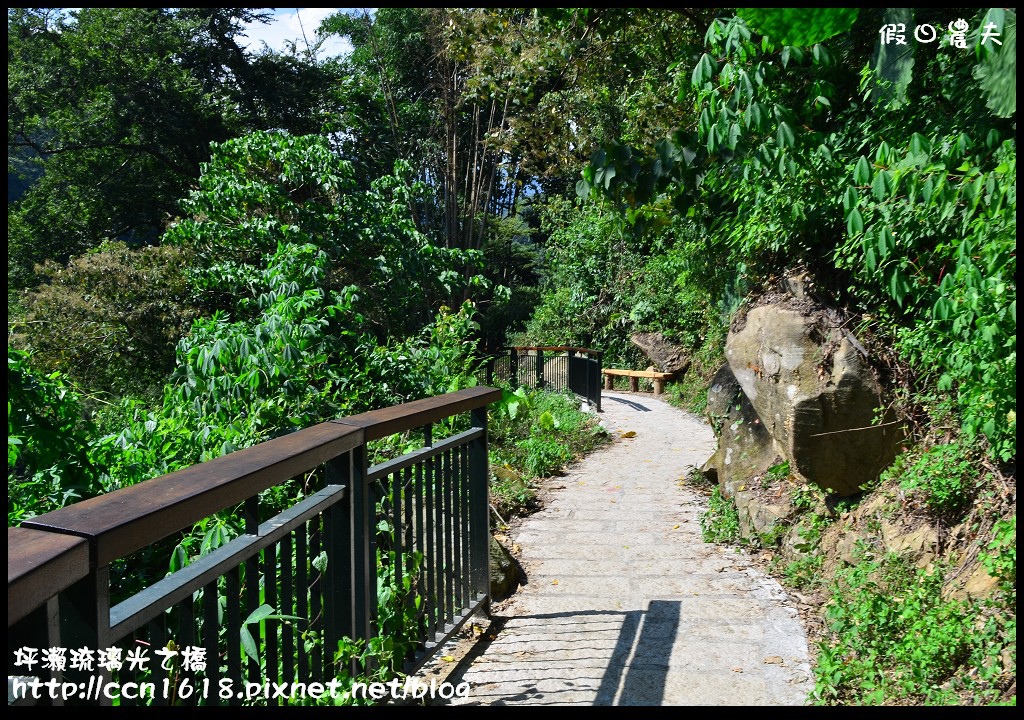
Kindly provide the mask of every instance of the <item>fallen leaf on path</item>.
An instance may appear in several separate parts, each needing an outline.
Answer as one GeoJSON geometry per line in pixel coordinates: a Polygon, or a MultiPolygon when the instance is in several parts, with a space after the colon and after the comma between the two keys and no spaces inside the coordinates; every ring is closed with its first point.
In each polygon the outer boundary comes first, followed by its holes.
{"type": "Polygon", "coordinates": [[[456,659],[452,656],[450,655],[446,655],[441,658],[444,662],[452,662],[456,659]]]}
{"type": "Polygon", "coordinates": [[[679,529],[680,526],[681,525],[677,524],[672,528],[675,529],[679,529]]]}
{"type": "Polygon", "coordinates": [[[769,656],[764,658],[764,664],[780,665],[784,665],[784,659],[780,656],[769,656]]]}
{"type": "Polygon", "coordinates": [[[744,670],[740,667],[735,667],[731,668],[731,670],[736,673],[742,673],[743,671],[744,670]]]}
{"type": "Polygon", "coordinates": [[[637,433],[634,431],[624,431],[626,432],[621,432],[620,437],[625,438],[631,438],[635,437],[637,433]]]}
{"type": "Polygon", "coordinates": [[[556,579],[555,579],[550,583],[553,585],[558,585],[559,583],[560,582],[556,579]]]}

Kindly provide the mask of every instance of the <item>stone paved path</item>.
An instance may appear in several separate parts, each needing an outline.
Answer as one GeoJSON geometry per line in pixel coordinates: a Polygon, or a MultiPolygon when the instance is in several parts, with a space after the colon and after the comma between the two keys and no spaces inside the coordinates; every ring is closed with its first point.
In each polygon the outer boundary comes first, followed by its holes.
{"type": "Polygon", "coordinates": [[[601,418],[617,441],[583,460],[560,479],[545,508],[524,521],[515,539],[528,580],[508,602],[494,607],[493,617],[499,629],[493,640],[478,645],[449,681],[470,683],[470,695],[451,704],[498,705],[537,704],[574,705],[800,705],[812,687],[805,635],[795,609],[778,583],[763,575],[743,553],[702,542],[699,521],[704,499],[678,484],[691,465],[701,465],[714,451],[714,437],[706,423],[649,395],[604,392],[601,418]],[[619,437],[625,430],[637,433],[633,439],[619,437]]]}

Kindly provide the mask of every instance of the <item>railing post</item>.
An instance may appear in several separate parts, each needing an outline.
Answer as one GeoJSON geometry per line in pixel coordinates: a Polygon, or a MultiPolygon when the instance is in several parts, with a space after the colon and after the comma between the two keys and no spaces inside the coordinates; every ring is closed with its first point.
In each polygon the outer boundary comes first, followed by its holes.
{"type": "Polygon", "coordinates": [[[596,408],[597,412],[601,412],[601,398],[602,390],[601,385],[602,363],[602,356],[601,352],[595,352],[594,362],[595,370],[594,378],[592,386],[593,389],[591,393],[592,397],[596,399],[596,408]]]}
{"type": "Polygon", "coordinates": [[[514,347],[509,348],[510,386],[514,389],[519,386],[519,374],[518,349],[514,347]]]}
{"type": "Polygon", "coordinates": [[[474,594],[484,594],[486,598],[483,606],[486,614],[490,612],[490,543],[488,493],[489,477],[489,465],[487,441],[487,405],[471,411],[471,426],[483,429],[480,436],[471,442],[469,448],[469,470],[471,559],[472,575],[471,579],[474,594]]]}
{"type": "MultiPolygon", "coordinates": [[[[109,567],[105,566],[91,572],[61,594],[59,601],[61,646],[70,649],[86,648],[93,651],[106,650],[110,645],[109,567]]],[[[63,701],[67,705],[97,705],[110,706],[113,702],[97,691],[95,695],[88,697],[91,688],[98,684],[105,684],[111,680],[109,671],[98,669],[72,669],[70,662],[64,674],[64,681],[76,684],[84,690],[63,701]]],[[[152,662],[160,660],[150,655],[152,662]]]]}
{"type": "MultiPolygon", "coordinates": [[[[352,566],[350,552],[352,548],[352,507],[350,486],[341,502],[325,511],[324,516],[325,541],[324,548],[328,556],[324,590],[324,666],[332,669],[331,676],[335,676],[341,668],[335,665],[334,661],[340,639],[353,633],[352,571],[345,572],[352,566]]],[[[326,479],[329,486],[345,485],[347,479],[353,478],[353,453],[349,452],[328,462],[326,468],[326,479]]],[[[354,663],[346,669],[351,673],[357,672],[354,663]]]]}
{"type": "Polygon", "coordinates": [[[535,350],[536,354],[536,366],[535,370],[536,374],[536,386],[539,390],[545,386],[544,367],[544,356],[543,351],[539,347],[535,350]]]}
{"type": "Polygon", "coordinates": [[[565,371],[563,376],[566,388],[567,388],[574,393],[579,384],[574,382],[574,366],[575,350],[571,348],[566,350],[565,363],[565,371]]]}
{"type": "MultiPolygon", "coordinates": [[[[244,566],[245,594],[245,616],[247,617],[261,605],[260,595],[259,560],[258,555],[253,555],[245,560],[244,566]]],[[[253,496],[244,501],[243,512],[245,531],[246,535],[259,536],[259,501],[258,496],[253,496]]],[[[250,657],[247,664],[246,678],[249,682],[260,682],[260,663],[250,657]]],[[[258,625],[251,630],[258,634],[260,630],[258,625]]]]}
{"type": "Polygon", "coordinates": [[[367,483],[367,456],[365,441],[352,450],[352,460],[348,485],[351,493],[352,573],[353,603],[353,639],[368,642],[374,636],[373,625],[376,618],[377,604],[376,586],[377,580],[374,534],[374,500],[367,483]]]}

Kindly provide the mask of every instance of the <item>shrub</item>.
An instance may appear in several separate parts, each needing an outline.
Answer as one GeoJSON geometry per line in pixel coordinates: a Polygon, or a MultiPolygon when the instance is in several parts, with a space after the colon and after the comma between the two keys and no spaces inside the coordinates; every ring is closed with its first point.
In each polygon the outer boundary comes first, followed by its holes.
{"type": "Polygon", "coordinates": [[[74,259],[64,266],[50,260],[38,270],[49,281],[26,295],[24,323],[15,323],[14,346],[33,351],[33,364],[43,372],[60,371],[88,393],[121,395],[147,392],[160,385],[174,366],[176,343],[184,336],[198,313],[190,301],[184,273],[190,254],[176,247],[148,247],[133,250],[121,242],[109,242],[94,251],[74,259]]]}

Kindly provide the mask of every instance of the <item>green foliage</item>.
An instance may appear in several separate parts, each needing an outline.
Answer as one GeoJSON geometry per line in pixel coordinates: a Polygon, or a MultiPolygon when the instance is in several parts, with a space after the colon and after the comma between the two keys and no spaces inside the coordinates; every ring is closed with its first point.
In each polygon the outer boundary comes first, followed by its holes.
{"type": "Polygon", "coordinates": [[[783,461],[770,466],[766,472],[766,477],[770,482],[777,483],[786,480],[790,475],[790,465],[788,461],[783,461]]]}
{"type": "Polygon", "coordinates": [[[575,458],[584,454],[607,440],[607,436],[596,422],[596,417],[580,411],[577,397],[568,394],[531,390],[521,386],[513,392],[504,387],[502,400],[491,408],[489,419],[492,466],[504,466],[522,476],[519,480],[507,476],[492,482],[492,491],[496,483],[500,494],[508,499],[502,503],[509,510],[520,506],[532,497],[525,485],[530,479],[547,477],[556,473],[575,458]]]}
{"type": "Polygon", "coordinates": [[[24,297],[24,311],[14,324],[11,342],[32,352],[34,366],[43,371],[62,371],[87,395],[147,394],[160,387],[173,367],[177,342],[185,335],[198,311],[192,306],[184,275],[189,255],[178,248],[152,246],[134,250],[119,242],[109,242],[65,265],[49,261],[37,269],[49,281],[24,297]]]}
{"type": "MultiPolygon", "coordinates": [[[[890,106],[897,107],[907,102],[907,91],[912,78],[912,73],[915,62],[914,53],[917,43],[902,44],[877,42],[870,64],[871,75],[869,80],[871,88],[867,96],[881,108],[890,106]]],[[[883,25],[891,25],[909,27],[914,21],[914,10],[910,8],[887,8],[883,20],[883,25]]]]}
{"type": "Polygon", "coordinates": [[[1007,518],[1002,519],[996,522],[992,531],[992,539],[979,557],[981,563],[989,575],[1000,581],[1000,589],[1008,596],[1016,590],[1016,519],[1015,514],[1007,518]]]}
{"type": "Polygon", "coordinates": [[[27,193],[9,206],[10,239],[9,278],[22,285],[33,285],[33,266],[50,258],[63,263],[108,239],[153,243],[163,230],[168,219],[178,215],[179,200],[200,175],[200,164],[209,157],[210,144],[256,128],[281,128],[305,133],[320,129],[319,111],[332,77],[325,68],[267,52],[258,56],[239,45],[246,22],[267,22],[269,13],[252,8],[13,8],[8,11],[9,65],[8,145],[17,170],[27,181],[27,193]]]}
{"type": "Polygon", "coordinates": [[[866,559],[854,566],[840,571],[830,587],[831,598],[826,611],[828,634],[819,644],[814,697],[818,704],[892,705],[910,702],[928,704],[985,704],[997,701],[1013,676],[1013,669],[1004,667],[1003,652],[1015,652],[1015,618],[998,607],[999,600],[990,608],[980,608],[968,602],[944,597],[942,572],[916,569],[898,556],[890,555],[880,560],[866,559]]]}
{"type": "MultiPolygon", "coordinates": [[[[970,447],[962,442],[938,445],[910,456],[910,462],[903,461],[897,474],[902,488],[922,498],[925,505],[935,514],[955,519],[974,498],[978,488],[979,477],[977,469],[979,460],[974,455],[970,447]]],[[[883,476],[883,480],[894,473],[888,470],[883,476]]]]}
{"type": "Polygon", "coordinates": [[[80,403],[73,385],[59,372],[44,374],[30,367],[31,355],[8,347],[8,527],[15,526],[23,520],[64,506],[80,498],[99,493],[97,471],[86,450],[92,429],[90,423],[83,420],[80,403]]]}
{"type": "Polygon", "coordinates": [[[810,46],[849,30],[857,18],[859,10],[855,8],[818,8],[811,12],[801,8],[741,8],[736,11],[753,30],[783,45],[798,46],[810,46]]]}
{"type": "Polygon", "coordinates": [[[569,448],[564,444],[538,434],[517,443],[526,455],[524,463],[527,474],[532,477],[548,477],[564,467],[572,458],[572,454],[569,448]]]}
{"type": "Polygon", "coordinates": [[[986,95],[987,106],[997,117],[1008,118],[1016,114],[1016,24],[1014,11],[1001,8],[992,8],[987,13],[980,27],[984,28],[991,23],[995,32],[999,34],[1001,45],[991,42],[979,45],[978,51],[983,57],[982,62],[974,69],[974,76],[979,82],[986,95]]]}
{"type": "Polygon", "coordinates": [[[701,516],[700,521],[703,541],[711,543],[735,543],[739,541],[740,537],[739,517],[735,506],[731,499],[724,498],[716,484],[709,499],[708,508],[701,516]]]}
{"type": "Polygon", "coordinates": [[[813,589],[819,587],[823,580],[821,574],[824,558],[823,553],[811,553],[803,554],[785,564],[782,570],[782,575],[785,585],[802,590],[813,589]]]}
{"type": "Polygon", "coordinates": [[[422,189],[408,180],[409,167],[398,163],[394,174],[379,178],[363,190],[355,181],[352,166],[333,152],[325,137],[291,136],[284,133],[255,133],[215,146],[210,162],[205,165],[199,188],[182,205],[191,216],[173,226],[165,236],[165,242],[193,249],[198,259],[193,281],[207,307],[251,314],[274,297],[261,298],[259,272],[281,245],[313,245],[330,261],[317,281],[328,291],[358,288],[351,301],[377,337],[406,336],[428,324],[436,307],[485,283],[475,272],[480,253],[437,247],[416,229],[409,210],[422,189]]]}

